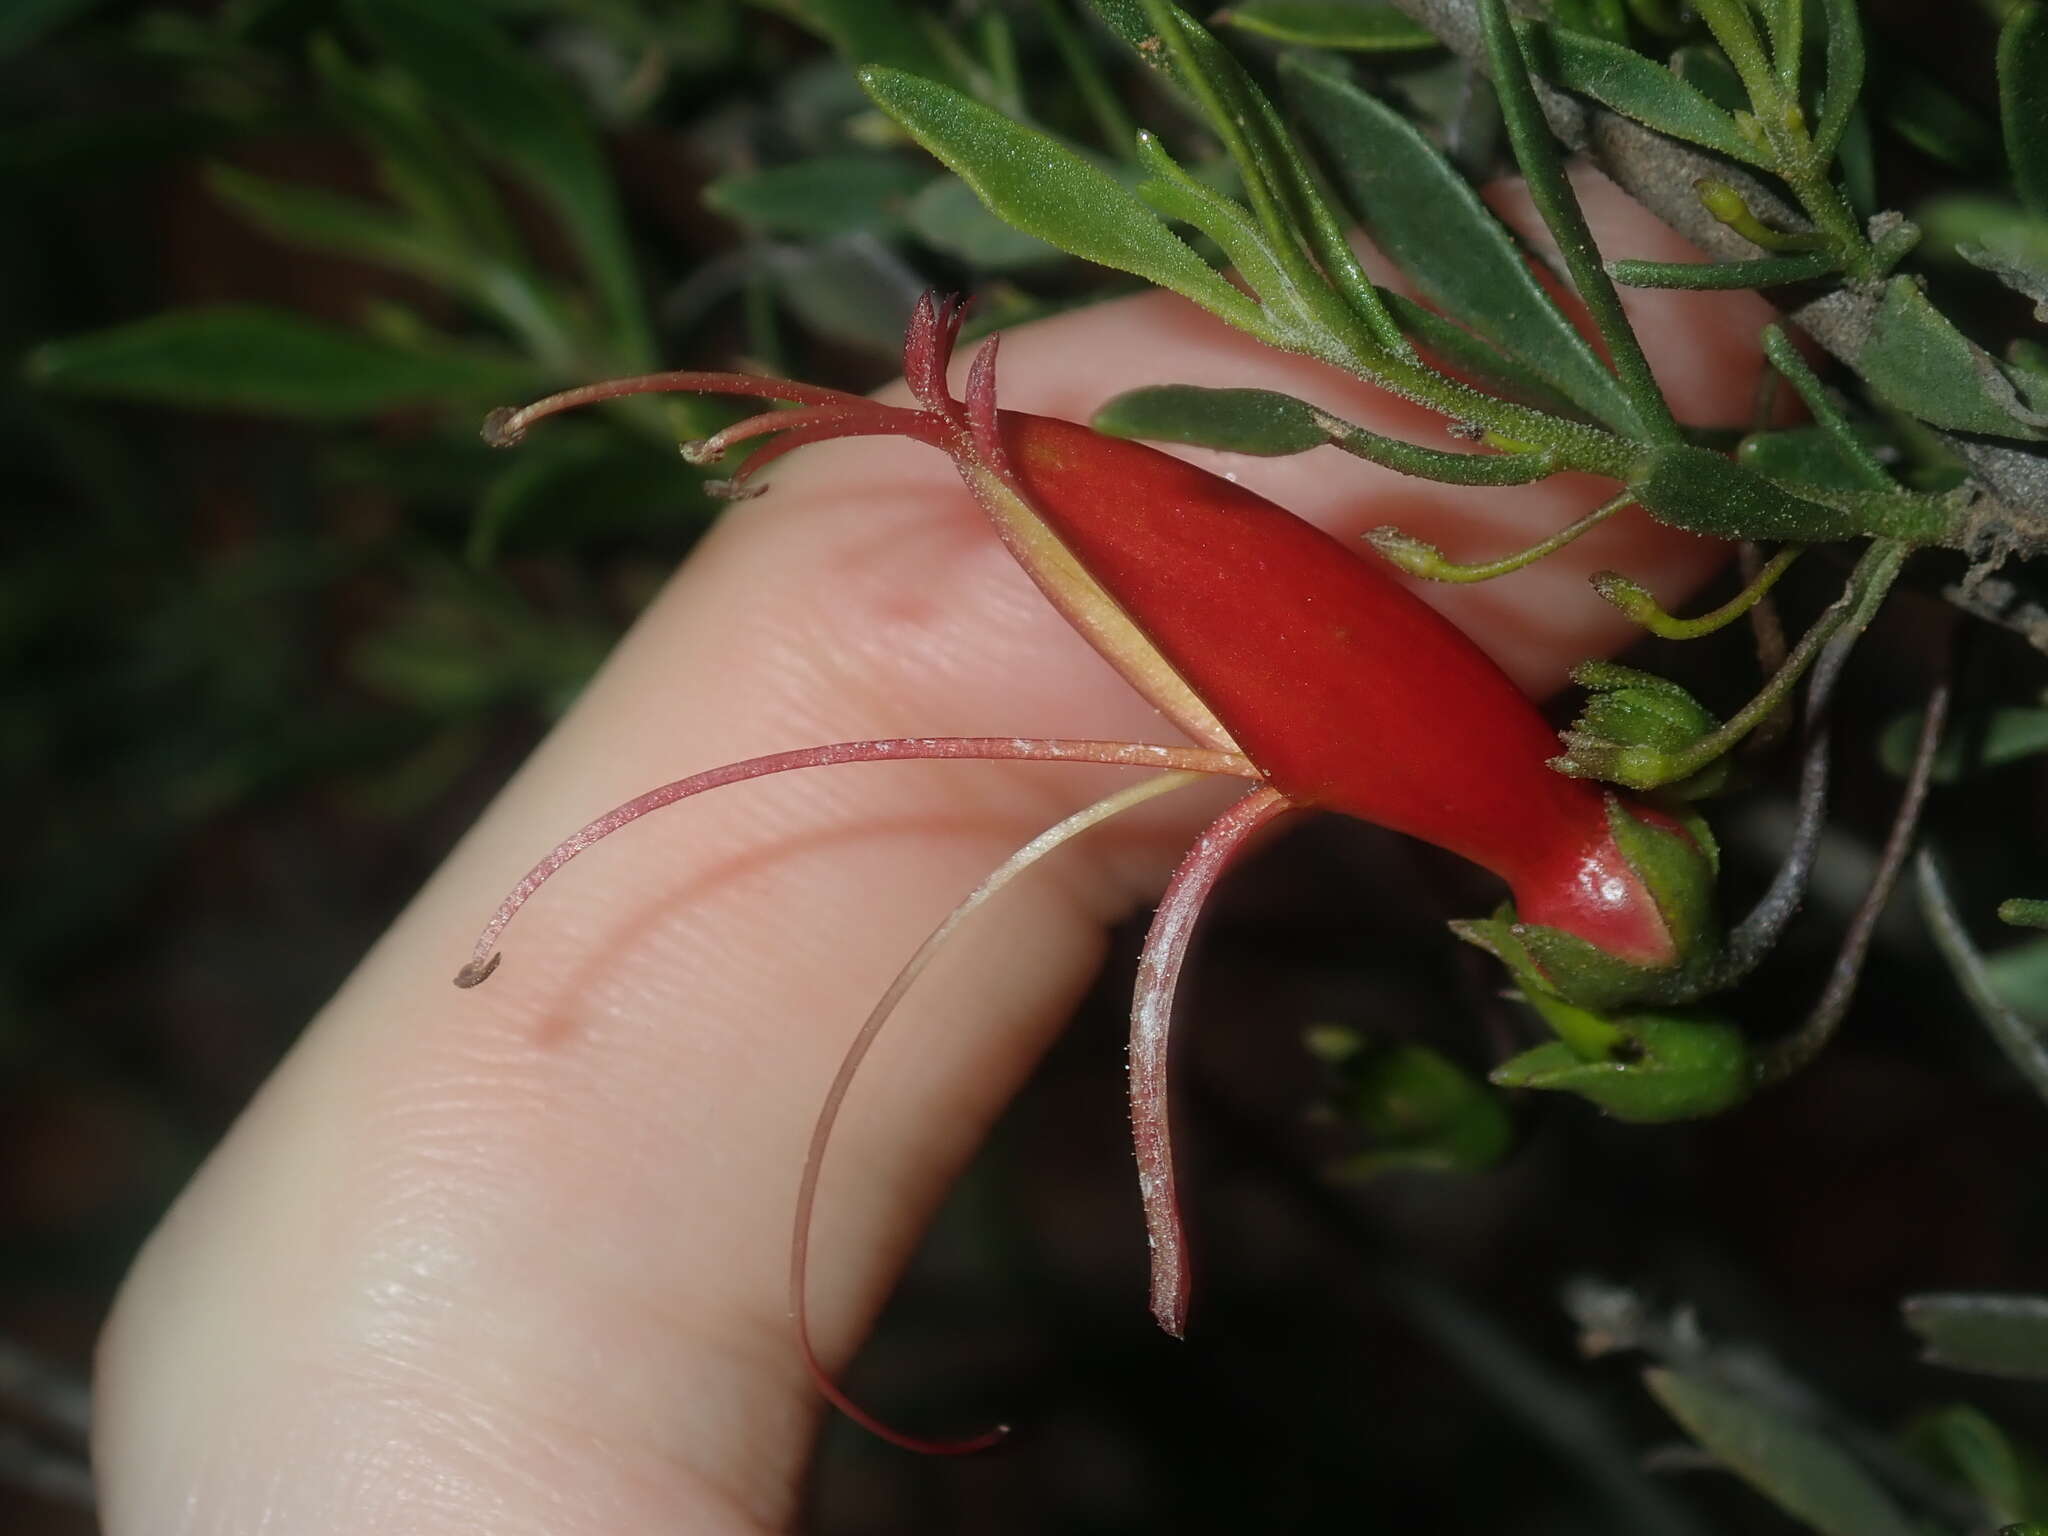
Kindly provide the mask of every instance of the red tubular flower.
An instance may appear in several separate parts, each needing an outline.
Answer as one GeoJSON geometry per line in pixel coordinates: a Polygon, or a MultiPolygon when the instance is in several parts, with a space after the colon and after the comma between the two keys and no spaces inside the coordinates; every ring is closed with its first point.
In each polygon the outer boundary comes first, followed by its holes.
{"type": "Polygon", "coordinates": [[[815,1368],[804,1315],[804,1266],[813,1193],[834,1113],[870,1041],[936,944],[971,910],[1046,851],[1132,802],[1208,773],[1261,781],[1205,834],[1174,877],[1145,944],[1133,1017],[1132,1112],[1154,1264],[1153,1309],[1168,1331],[1182,1332],[1189,1286],[1172,1167],[1165,1070],[1174,990],[1198,911],[1235,852],[1280,814],[1301,808],[1337,811],[1427,840],[1494,871],[1512,891],[1513,917],[1469,929],[1537,985],[1588,1006],[1685,996],[1712,954],[1712,922],[1702,915],[1711,859],[1671,818],[1548,767],[1558,743],[1542,717],[1491,659],[1380,565],[1256,494],[1154,449],[1054,419],[996,409],[993,338],[974,358],[964,402],[945,383],[961,308],[926,297],[906,339],[905,376],[920,406],[913,410],[813,386],[733,374],[676,373],[589,387],[493,416],[485,436],[507,445],[543,416],[590,401],[654,389],[739,393],[795,403],[748,419],[687,450],[698,463],[765,436],[732,478],[738,488],[771,459],[804,443],[856,435],[908,436],[949,453],[1005,544],[1056,607],[1110,663],[1198,745],[936,738],[820,746],[730,765],[658,789],[590,824],[539,863],[499,909],[457,982],[474,986],[495,969],[498,933],[540,885],[581,849],[647,813],[710,788],[774,772],[849,761],[947,757],[1092,761],[1167,770],[1166,776],[1079,813],[1030,844],[979,888],[918,953],[857,1037],[822,1112],[799,1198],[791,1294],[805,1356],[833,1401],[889,1438],[924,1449],[950,1449],[895,1434],[857,1409],[815,1368]]]}

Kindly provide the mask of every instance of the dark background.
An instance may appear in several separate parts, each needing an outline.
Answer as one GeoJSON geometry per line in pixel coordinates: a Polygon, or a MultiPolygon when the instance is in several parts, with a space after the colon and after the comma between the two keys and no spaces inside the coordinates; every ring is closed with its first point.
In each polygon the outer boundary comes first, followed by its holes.
{"type": "MultiPolygon", "coordinates": [[[[572,460],[519,479],[475,444],[473,399],[300,412],[179,410],[51,375],[41,345],[165,312],[230,302],[498,345],[489,323],[436,284],[275,240],[222,202],[207,165],[378,199],[377,162],[315,91],[308,50],[325,37],[364,67],[403,71],[341,4],[42,4],[0,21],[0,354],[15,359],[0,382],[0,754],[9,787],[8,919],[0,928],[0,1530],[74,1536],[93,1522],[64,1492],[77,1451],[62,1393],[15,1380],[17,1357],[82,1378],[96,1328],[135,1246],[296,1032],[514,766],[711,515],[693,477],[627,426],[592,427],[572,460]]],[[[1637,1379],[1634,1353],[1584,1360],[1562,1291],[1577,1278],[1629,1288],[1657,1328],[1696,1306],[1712,1362],[1756,1348],[1819,1395],[1819,1417],[1911,1481],[1893,1435],[1920,1409],[1967,1397],[2023,1440],[2045,1429],[2039,1394],[1918,1366],[1897,1303],[1916,1289],[2038,1289],[2048,1252],[2041,1188],[2042,1106],[2006,1071],[1901,901],[1841,1043],[1793,1085],[1706,1126],[1627,1128],[1574,1102],[1515,1102],[1517,1148],[1486,1172],[1330,1176],[1364,1141],[1339,1078],[1302,1046],[1310,1025],[1429,1044],[1476,1072],[1535,1035],[1440,922],[1485,909],[1492,894],[1450,863],[1366,829],[1317,822],[1235,877],[1207,935],[1189,1010],[1188,1124],[1202,1291],[1187,1344],[1151,1330],[1122,1098],[1122,1016],[1136,934],[953,1202],[852,1384],[910,1424],[1019,1423],[1013,1446],[967,1463],[914,1460],[835,1425],[812,1498],[819,1532],[1260,1530],[1764,1532],[1797,1528],[1725,1475],[1699,1469],[1637,1379]]],[[[991,318],[1024,317],[1116,286],[1075,266],[974,246],[972,221],[792,231],[706,211],[714,179],[858,145],[859,103],[829,47],[783,14],[730,3],[507,3],[476,6],[593,127],[624,211],[661,358],[702,367],[755,358],[847,388],[881,381],[907,303],[928,283],[979,289],[991,318]]],[[[1951,628],[1937,600],[1909,594],[1891,607],[1846,684],[1840,826],[1807,917],[1739,1007],[1759,1035],[1791,1028],[1817,991],[1896,794],[1871,744],[1922,691],[1951,628]]],[[[1935,825],[1976,905],[2023,889],[2042,827],[2037,774],[2025,764],[1936,798],[1935,825]]],[[[1032,7],[953,7],[948,19],[970,37],[990,9],[1014,16],[1027,93],[1060,126],[1087,122],[1032,7]]],[[[1785,831],[1786,796],[1765,786],[1719,816],[1737,896],[1760,888],[1785,831]]],[[[484,157],[536,272],[573,302],[583,277],[543,197],[484,157]]],[[[1644,653],[1726,707],[1752,686],[1744,638],[1644,653]]],[[[2028,660],[1992,636],[1967,651],[1964,699],[2001,692],[2028,660]]],[[[1956,88],[1967,95],[1987,30],[1955,15],[1956,88]]],[[[1787,584],[1790,617],[1816,612],[1837,578],[1822,568],[1787,584]]],[[[1103,47],[1103,68],[1143,114],[1149,90],[1103,47]]]]}

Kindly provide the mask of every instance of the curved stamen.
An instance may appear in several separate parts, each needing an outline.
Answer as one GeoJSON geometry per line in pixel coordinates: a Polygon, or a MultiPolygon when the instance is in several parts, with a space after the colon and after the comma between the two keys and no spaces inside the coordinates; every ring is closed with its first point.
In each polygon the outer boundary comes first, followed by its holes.
{"type": "Polygon", "coordinates": [[[947,385],[946,373],[966,311],[966,302],[956,296],[942,296],[928,290],[916,304],[906,337],[904,353],[904,376],[915,398],[928,410],[955,426],[962,424],[962,409],[947,385]]]}
{"type": "Polygon", "coordinates": [[[1177,1338],[1184,1334],[1190,1285],[1185,1240],[1173,1163],[1169,1097],[1169,1057],[1174,996],[1198,916],[1225,869],[1251,836],[1293,806],[1279,791],[1265,787],[1241,799],[1203,833],[1173,876],[1148,932],[1138,970],[1129,1052],[1130,1092],[1135,1150],[1152,1263],[1151,1308],[1162,1329],[1177,1338]]]}
{"type": "Polygon", "coordinates": [[[991,335],[971,361],[966,391],[966,408],[971,438],[976,452],[991,472],[1013,487],[1016,483],[1002,438],[996,395],[996,360],[1001,336],[991,335]]]}
{"type": "Polygon", "coordinates": [[[718,787],[791,770],[848,763],[919,760],[958,760],[1078,762],[1172,770],[1257,779],[1260,772],[1243,756],[1208,749],[1080,739],[982,738],[899,738],[831,744],[766,755],[720,766],[661,786],[621,805],[578,830],[540,860],[508,895],[478,937],[471,958],[453,979],[457,987],[474,987],[490,977],[503,957],[494,951],[498,937],[535,892],[559,870],[586,849],[647,814],[718,787]]]}
{"type": "Polygon", "coordinates": [[[650,393],[688,393],[731,394],[789,401],[797,404],[881,408],[865,397],[845,391],[777,378],[718,371],[673,371],[603,381],[558,392],[521,407],[505,407],[490,412],[481,431],[490,447],[513,447],[535,423],[557,413],[608,400],[650,393]]]}
{"type": "Polygon", "coordinates": [[[769,445],[775,453],[756,452],[733,478],[740,481],[769,459],[803,443],[838,437],[887,435],[911,437],[944,450],[951,437],[947,426],[927,413],[865,400],[865,409],[839,404],[764,412],[727,426],[705,438],[682,445],[682,457],[693,466],[703,467],[717,462],[734,445],[772,434],[786,434],[781,442],[769,445]]]}
{"type": "Polygon", "coordinates": [[[1202,773],[1170,772],[1130,786],[1077,812],[1027,842],[985,878],[924,940],[872,1009],[844,1055],[817,1116],[799,1187],[790,1255],[789,1304],[803,1358],[818,1391],[842,1413],[880,1437],[909,1450],[930,1454],[962,1454],[988,1448],[1008,1433],[1004,1425],[962,1441],[937,1441],[911,1436],[882,1423],[850,1399],[817,1359],[811,1336],[807,1290],[808,1257],[818,1186],[830,1141],[848,1091],[873,1044],[903,998],[954,933],[971,914],[1047,854],[1083,832],[1139,804],[1200,780],[1202,773]]]}

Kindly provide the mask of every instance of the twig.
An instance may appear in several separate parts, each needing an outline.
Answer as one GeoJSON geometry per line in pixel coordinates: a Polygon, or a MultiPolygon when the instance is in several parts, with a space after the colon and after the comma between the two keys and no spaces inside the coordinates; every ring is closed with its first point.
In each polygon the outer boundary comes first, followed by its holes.
{"type": "Polygon", "coordinates": [[[1826,823],[1831,762],[1831,701],[1834,688],[1860,633],[1839,635],[1825,647],[1808,681],[1805,740],[1795,825],[1788,851],[1766,892],[1730,933],[1708,984],[1710,990],[1723,990],[1746,978],[1777,943],[1802,904],[1826,823]]]}
{"type": "Polygon", "coordinates": [[[1858,984],[1876,926],[1895,889],[1913,844],[1932,778],[1953,691],[1950,668],[1946,667],[1929,693],[1913,763],[1872,882],[1851,921],[1824,990],[1812,1013],[1794,1034],[1776,1043],[1763,1057],[1760,1074],[1765,1083],[1781,1081],[1809,1063],[1824,1048],[1845,1016],[1858,984]]]}
{"type": "Polygon", "coordinates": [[[2041,1097],[2048,1101],[2048,1041],[1999,996],[1981,953],[1971,939],[1950,890],[1942,862],[1933,848],[1923,847],[1914,863],[1921,910],[1932,938],[1949,965],[1965,995],[2004,1054],[2041,1097]]]}

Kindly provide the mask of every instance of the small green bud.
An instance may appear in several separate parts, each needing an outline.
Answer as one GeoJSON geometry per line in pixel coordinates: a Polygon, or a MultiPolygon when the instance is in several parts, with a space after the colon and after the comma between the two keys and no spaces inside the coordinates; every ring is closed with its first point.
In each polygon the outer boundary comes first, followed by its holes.
{"type": "MultiPolygon", "coordinates": [[[[1601,779],[1637,788],[1662,787],[1672,778],[1672,761],[1717,728],[1720,722],[1679,685],[1649,673],[1609,663],[1589,663],[1574,670],[1574,680],[1593,690],[1574,725],[1562,736],[1567,750],[1553,765],[1574,776],[1601,779]]],[[[1681,798],[1696,798],[1721,789],[1727,775],[1726,761],[1717,761],[1672,791],[1681,798]]]]}
{"type": "Polygon", "coordinates": [[[1403,1044],[1367,1051],[1342,1063],[1344,1083],[1339,1095],[1340,1114],[1372,1135],[1376,1145],[1345,1162],[1341,1171],[1358,1178],[1395,1168],[1453,1172],[1475,1171],[1495,1165],[1513,1145],[1513,1125],[1500,1099],[1483,1084],[1440,1053],[1422,1045],[1403,1044]]]}
{"type": "Polygon", "coordinates": [[[1385,525],[1369,530],[1364,536],[1365,541],[1386,560],[1408,573],[1427,578],[1431,577],[1448,563],[1439,547],[1414,537],[1391,525],[1385,525]]]}
{"type": "Polygon", "coordinates": [[[2048,900],[2020,898],[2012,898],[2002,903],[1997,910],[1997,916],[2001,922],[2014,926],[2048,930],[2048,900]]]}

